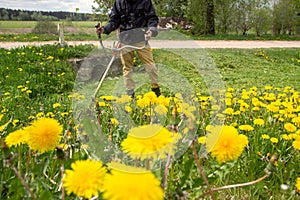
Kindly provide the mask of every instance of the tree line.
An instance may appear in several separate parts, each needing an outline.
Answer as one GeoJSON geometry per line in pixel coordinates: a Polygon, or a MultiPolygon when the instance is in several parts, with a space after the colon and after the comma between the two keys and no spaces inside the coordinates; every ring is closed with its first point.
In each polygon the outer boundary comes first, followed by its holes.
{"type": "MultiPolygon", "coordinates": [[[[300,17],[300,0],[152,0],[157,12],[160,17],[170,17],[175,16],[180,17],[193,23],[194,25],[190,31],[195,34],[228,34],[233,33],[245,35],[252,31],[258,36],[265,34],[288,34],[290,35],[299,33],[300,17]]],[[[102,15],[107,15],[110,9],[113,4],[114,0],[93,0],[99,6],[92,9],[102,15]]]]}
{"type": "Polygon", "coordinates": [[[0,20],[6,20],[27,21],[37,21],[41,20],[46,19],[50,21],[55,21],[69,19],[73,21],[83,21],[92,20],[93,18],[92,14],[84,13],[71,12],[59,11],[32,11],[16,9],[12,9],[0,8],[0,20]]]}

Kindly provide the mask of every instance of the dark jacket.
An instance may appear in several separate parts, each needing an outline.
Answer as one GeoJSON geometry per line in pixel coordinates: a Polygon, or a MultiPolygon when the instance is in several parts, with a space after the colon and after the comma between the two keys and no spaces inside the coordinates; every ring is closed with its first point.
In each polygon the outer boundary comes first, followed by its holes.
{"type": "Polygon", "coordinates": [[[122,43],[130,44],[138,42],[144,41],[144,34],[149,28],[152,32],[152,36],[156,37],[157,33],[158,18],[151,0],[116,0],[109,16],[110,18],[109,22],[103,27],[105,34],[110,34],[113,30],[119,29],[119,38],[122,43]]]}

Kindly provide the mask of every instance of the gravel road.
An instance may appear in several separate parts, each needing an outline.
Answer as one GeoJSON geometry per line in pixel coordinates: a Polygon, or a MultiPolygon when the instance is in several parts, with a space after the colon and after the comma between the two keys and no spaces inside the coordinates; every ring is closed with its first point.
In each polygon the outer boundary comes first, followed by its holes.
{"type": "MultiPolygon", "coordinates": [[[[152,40],[149,42],[152,48],[300,48],[300,41],[278,41],[274,40],[264,41],[245,41],[229,40],[223,41],[225,40],[152,40]]],[[[47,41],[45,42],[0,42],[0,48],[5,48],[9,49],[19,47],[31,45],[37,45],[54,44],[58,41],[47,41]]],[[[67,44],[69,45],[92,44],[100,47],[99,41],[68,41],[67,44]]],[[[111,46],[114,41],[103,41],[105,46],[111,46]]]]}

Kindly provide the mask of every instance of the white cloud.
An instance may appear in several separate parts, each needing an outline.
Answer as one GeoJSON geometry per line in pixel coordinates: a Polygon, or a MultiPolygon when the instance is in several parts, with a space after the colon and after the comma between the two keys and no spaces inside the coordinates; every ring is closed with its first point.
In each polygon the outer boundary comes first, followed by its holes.
{"type": "Polygon", "coordinates": [[[7,1],[0,1],[0,7],[4,8],[19,9],[25,10],[46,11],[64,11],[75,12],[77,7],[78,9],[79,7],[79,12],[86,13],[92,13],[92,10],[93,0],[22,0],[21,2],[18,0],[9,0],[7,1]]]}

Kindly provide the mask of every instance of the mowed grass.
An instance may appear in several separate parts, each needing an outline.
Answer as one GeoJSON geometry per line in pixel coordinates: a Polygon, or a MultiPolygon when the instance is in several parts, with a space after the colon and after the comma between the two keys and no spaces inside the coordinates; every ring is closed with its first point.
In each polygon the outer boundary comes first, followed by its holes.
{"type": "MultiPolygon", "coordinates": [[[[157,64],[161,78],[162,84],[168,84],[165,82],[173,82],[178,85],[179,89],[182,82],[188,80],[190,85],[197,91],[207,92],[207,89],[213,90],[213,86],[206,85],[215,83],[221,87],[226,88],[230,87],[242,89],[248,89],[254,86],[262,89],[265,85],[271,85],[275,87],[281,87],[290,86],[300,91],[300,48],[272,48],[270,49],[202,49],[166,50],[154,49],[153,51],[155,60],[157,64]],[[165,70],[169,68],[175,71],[169,72],[165,70]]],[[[107,85],[110,91],[113,87],[114,80],[109,80],[107,85]]],[[[135,66],[141,66],[141,62],[138,60],[135,66]]]]}

